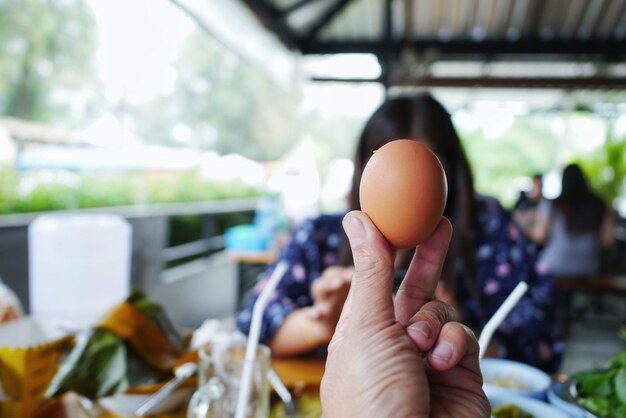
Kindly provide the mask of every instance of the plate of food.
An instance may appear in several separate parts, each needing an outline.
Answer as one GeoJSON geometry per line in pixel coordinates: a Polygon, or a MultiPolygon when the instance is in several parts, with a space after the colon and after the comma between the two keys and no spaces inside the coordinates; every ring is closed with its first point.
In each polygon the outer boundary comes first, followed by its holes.
{"type": "Polygon", "coordinates": [[[567,414],[554,406],[536,399],[518,395],[495,391],[493,392],[486,390],[486,393],[492,408],[491,416],[497,418],[570,418],[567,414]]]}
{"type": "Polygon", "coordinates": [[[500,392],[505,394],[525,396],[541,400],[545,399],[546,392],[550,386],[551,382],[551,378],[544,372],[534,367],[519,362],[502,359],[486,358],[481,360],[481,371],[483,375],[483,388],[491,393],[500,392]]]}
{"type": "MultiPolygon", "coordinates": [[[[97,405],[108,412],[114,413],[121,417],[136,417],[136,412],[152,395],[152,393],[143,394],[130,392],[131,393],[119,393],[106,397],[98,399],[97,405]]],[[[187,385],[176,390],[152,408],[150,410],[150,414],[162,414],[173,410],[178,407],[183,407],[189,400],[196,386],[187,386],[187,385]]]]}

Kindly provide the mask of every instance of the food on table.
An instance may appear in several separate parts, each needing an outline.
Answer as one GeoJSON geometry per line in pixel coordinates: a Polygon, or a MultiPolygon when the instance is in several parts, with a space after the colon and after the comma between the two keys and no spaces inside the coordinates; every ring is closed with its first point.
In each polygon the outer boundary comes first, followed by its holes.
{"type": "Polygon", "coordinates": [[[495,376],[484,380],[488,383],[502,388],[518,390],[523,391],[529,390],[526,384],[522,381],[513,377],[509,376],[495,376]]]}
{"type": "Polygon", "coordinates": [[[496,418],[534,418],[533,415],[525,413],[520,407],[514,404],[507,404],[495,407],[492,410],[491,415],[496,418]]]}
{"type": "MultiPolygon", "coordinates": [[[[609,363],[608,369],[592,371],[585,371],[577,373],[572,376],[573,380],[577,383],[577,402],[582,406],[601,418],[621,418],[626,417],[626,348],[615,355],[609,363]]],[[[626,328],[622,331],[621,338],[626,340],[626,328]]]]}
{"type": "MultiPolygon", "coordinates": [[[[298,406],[298,411],[297,418],[317,418],[321,417],[322,411],[320,398],[319,394],[311,393],[304,393],[295,399],[298,406]]],[[[279,402],[271,410],[269,418],[290,418],[290,415],[286,411],[283,403],[279,402]]]]}
{"type": "Polygon", "coordinates": [[[447,197],[447,183],[444,170],[438,158],[427,146],[412,140],[396,140],[386,144],[376,151],[367,164],[363,172],[359,188],[361,209],[367,214],[389,242],[398,249],[414,247],[431,235],[442,217],[447,197]]]}
{"type": "Polygon", "coordinates": [[[46,397],[57,397],[71,390],[91,399],[107,396],[124,390],[132,386],[155,383],[166,380],[171,377],[171,370],[182,353],[182,339],[160,306],[137,291],[133,291],[126,301],[118,305],[98,324],[78,338],[79,341],[66,358],[46,391],[46,397]]]}

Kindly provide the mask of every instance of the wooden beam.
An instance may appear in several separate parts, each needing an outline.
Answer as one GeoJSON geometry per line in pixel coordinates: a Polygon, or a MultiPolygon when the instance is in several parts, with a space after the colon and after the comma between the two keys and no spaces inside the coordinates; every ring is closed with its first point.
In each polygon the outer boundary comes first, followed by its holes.
{"type": "Polygon", "coordinates": [[[529,12],[530,17],[526,26],[522,28],[522,36],[534,36],[539,33],[541,29],[540,27],[542,20],[544,14],[547,7],[546,6],[548,2],[543,0],[539,0],[534,2],[534,6],[529,12]]]}
{"type": "Polygon", "coordinates": [[[438,51],[440,60],[450,59],[452,55],[454,59],[475,61],[481,58],[476,55],[491,55],[524,56],[523,58],[533,61],[533,55],[580,56],[584,55],[595,56],[601,56],[608,62],[626,62],[626,42],[611,39],[601,40],[566,40],[556,39],[549,41],[537,39],[521,39],[516,41],[498,40],[488,40],[477,42],[469,40],[457,40],[443,41],[436,39],[423,39],[411,41],[364,41],[316,42],[312,44],[302,44],[302,50],[304,54],[361,53],[372,53],[380,56],[386,53],[400,53],[403,48],[412,48],[419,53],[434,49],[438,51]]]}
{"type": "MultiPolygon", "coordinates": [[[[538,88],[595,89],[626,90],[626,79],[606,77],[575,77],[571,78],[545,77],[481,77],[477,78],[463,77],[428,77],[423,79],[405,78],[391,80],[390,86],[442,87],[450,87],[469,88],[473,87],[492,88],[538,88]]],[[[369,83],[375,82],[380,84],[384,81],[380,78],[371,79],[357,78],[328,78],[314,77],[312,81],[323,82],[369,83]]]]}
{"type": "Polygon", "coordinates": [[[298,0],[296,1],[290,5],[280,9],[280,13],[284,16],[290,14],[295,11],[305,6],[314,1],[319,1],[317,0],[298,0]]]}
{"type": "Polygon", "coordinates": [[[262,24],[276,34],[286,47],[293,50],[300,49],[300,46],[297,38],[288,24],[284,21],[282,12],[277,9],[267,0],[242,0],[258,18],[262,24]]]}
{"type": "Polygon", "coordinates": [[[336,3],[323,13],[321,17],[315,22],[304,37],[304,43],[310,43],[314,42],[317,35],[322,28],[330,23],[336,15],[344,9],[352,0],[337,0],[336,3]]]}
{"type": "Polygon", "coordinates": [[[393,53],[391,48],[392,42],[393,20],[392,0],[384,0],[384,9],[382,27],[383,25],[383,42],[385,46],[380,57],[379,58],[381,63],[382,76],[383,84],[387,93],[391,83],[393,64],[393,60],[399,58],[398,55],[393,53]]]}

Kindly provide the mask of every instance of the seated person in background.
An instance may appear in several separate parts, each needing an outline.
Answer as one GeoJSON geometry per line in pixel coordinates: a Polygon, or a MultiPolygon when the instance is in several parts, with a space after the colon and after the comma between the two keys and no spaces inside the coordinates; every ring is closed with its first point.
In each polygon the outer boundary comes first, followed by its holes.
{"type": "Polygon", "coordinates": [[[537,209],[543,198],[542,189],[543,187],[542,174],[535,174],[532,179],[532,189],[527,192],[520,192],[520,195],[512,210],[514,220],[520,228],[529,236],[535,222],[537,209]]]}
{"type": "Polygon", "coordinates": [[[582,171],[578,165],[570,164],[563,171],[561,194],[553,201],[544,200],[538,209],[537,219],[532,231],[531,237],[536,242],[544,245],[540,261],[548,273],[556,277],[587,277],[599,274],[600,268],[600,252],[602,245],[611,246],[614,239],[614,218],[600,197],[592,192],[582,171]]]}
{"type": "MultiPolygon", "coordinates": [[[[393,140],[402,138],[425,142],[441,160],[448,179],[448,199],[444,214],[452,223],[455,231],[443,266],[437,298],[455,307],[460,321],[479,331],[503,301],[520,281],[526,281],[530,288],[496,333],[490,354],[525,362],[549,370],[556,370],[560,356],[560,344],[555,332],[552,299],[553,289],[551,280],[535,270],[537,251],[513,223],[510,216],[495,199],[477,195],[474,190],[472,174],[462,146],[449,115],[442,105],[428,94],[391,99],[382,104],[365,125],[358,144],[355,159],[355,172],[349,203],[350,209],[359,209],[359,185],[365,164],[376,149],[393,140]]],[[[265,312],[260,338],[278,355],[294,355],[306,353],[328,344],[333,334],[350,286],[353,269],[352,254],[341,225],[343,214],[321,216],[306,222],[294,232],[291,242],[281,251],[280,259],[288,262],[289,268],[265,312]]],[[[273,270],[272,266],[256,286],[251,299],[237,317],[238,327],[248,333],[254,301],[273,270]]],[[[395,265],[399,272],[407,268],[414,251],[404,250],[397,253],[395,265]]]]}

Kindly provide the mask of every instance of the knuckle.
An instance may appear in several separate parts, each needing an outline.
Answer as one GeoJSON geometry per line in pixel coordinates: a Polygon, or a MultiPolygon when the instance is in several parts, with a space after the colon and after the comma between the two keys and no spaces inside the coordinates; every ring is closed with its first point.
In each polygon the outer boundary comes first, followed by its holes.
{"type": "Polygon", "coordinates": [[[453,306],[444,302],[440,301],[436,301],[436,302],[441,310],[446,319],[447,317],[447,321],[455,321],[456,319],[456,311],[453,306]]]}
{"type": "Polygon", "coordinates": [[[391,263],[387,260],[379,257],[371,253],[367,248],[360,247],[355,250],[355,259],[359,261],[355,265],[355,276],[360,277],[367,277],[376,276],[386,272],[392,268],[391,263]]]}
{"type": "Polygon", "coordinates": [[[438,301],[432,301],[427,304],[423,310],[423,312],[430,321],[440,327],[454,319],[454,312],[448,309],[448,305],[438,301]]]}
{"type": "Polygon", "coordinates": [[[396,294],[400,294],[409,300],[417,302],[423,301],[424,299],[423,297],[424,291],[423,287],[419,284],[405,281],[403,281],[396,294]]]}

